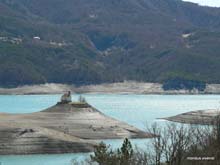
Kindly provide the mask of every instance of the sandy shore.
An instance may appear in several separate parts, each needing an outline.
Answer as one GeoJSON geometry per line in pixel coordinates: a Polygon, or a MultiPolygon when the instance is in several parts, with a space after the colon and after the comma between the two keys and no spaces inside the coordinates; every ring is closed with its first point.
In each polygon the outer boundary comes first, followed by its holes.
{"type": "Polygon", "coordinates": [[[178,90],[164,91],[161,84],[156,83],[124,82],[122,83],[101,84],[99,85],[90,85],[77,87],[73,85],[57,84],[46,84],[29,86],[25,86],[14,88],[0,88],[0,94],[3,95],[11,95],[16,94],[14,95],[33,94],[61,94],[67,91],[72,91],[72,93],[106,93],[127,94],[178,94],[220,94],[220,84],[208,84],[205,90],[206,91],[200,92],[196,90],[188,91],[190,90],[178,90]]]}

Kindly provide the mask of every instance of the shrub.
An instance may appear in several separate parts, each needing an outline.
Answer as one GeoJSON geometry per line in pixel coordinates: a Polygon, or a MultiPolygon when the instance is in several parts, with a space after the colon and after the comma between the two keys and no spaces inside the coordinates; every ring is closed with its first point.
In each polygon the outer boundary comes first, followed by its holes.
{"type": "Polygon", "coordinates": [[[78,100],[79,100],[80,103],[87,103],[86,99],[82,96],[80,95],[78,100]]]}
{"type": "Polygon", "coordinates": [[[206,87],[206,84],[204,82],[192,80],[188,80],[180,78],[173,78],[168,80],[163,83],[163,89],[166,90],[179,90],[183,89],[190,90],[196,89],[200,91],[204,91],[206,87]]]}

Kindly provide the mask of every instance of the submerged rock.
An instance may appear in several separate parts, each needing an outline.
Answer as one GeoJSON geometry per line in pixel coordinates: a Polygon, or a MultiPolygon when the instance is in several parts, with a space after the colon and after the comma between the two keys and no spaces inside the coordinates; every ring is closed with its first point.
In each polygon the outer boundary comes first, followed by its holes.
{"type": "Polygon", "coordinates": [[[43,154],[66,153],[88,152],[93,151],[94,145],[96,145],[96,140],[105,139],[119,139],[127,137],[130,138],[148,138],[153,136],[134,127],[105,115],[87,103],[81,103],[79,102],[75,103],[71,102],[65,103],[62,102],[40,112],[28,114],[8,114],[4,113],[0,114],[0,155],[11,154],[43,154]]]}

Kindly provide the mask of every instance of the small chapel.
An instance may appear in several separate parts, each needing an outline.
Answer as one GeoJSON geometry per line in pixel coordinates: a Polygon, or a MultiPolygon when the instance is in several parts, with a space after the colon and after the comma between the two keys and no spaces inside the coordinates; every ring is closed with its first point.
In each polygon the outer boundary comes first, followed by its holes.
{"type": "Polygon", "coordinates": [[[71,91],[68,91],[68,92],[63,95],[62,95],[61,99],[61,103],[68,103],[72,102],[71,91]]]}

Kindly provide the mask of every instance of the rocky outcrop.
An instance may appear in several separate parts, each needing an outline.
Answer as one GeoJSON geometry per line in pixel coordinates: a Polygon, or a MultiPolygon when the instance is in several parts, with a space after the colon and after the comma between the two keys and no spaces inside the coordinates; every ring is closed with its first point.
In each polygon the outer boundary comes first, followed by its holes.
{"type": "Polygon", "coordinates": [[[86,103],[70,103],[60,103],[40,112],[28,114],[0,114],[0,154],[41,154],[64,153],[89,152],[93,150],[94,145],[96,145],[95,141],[101,139],[118,139],[127,137],[130,138],[146,138],[152,136],[132,126],[109,117],[103,114],[93,107],[86,103]]]}

